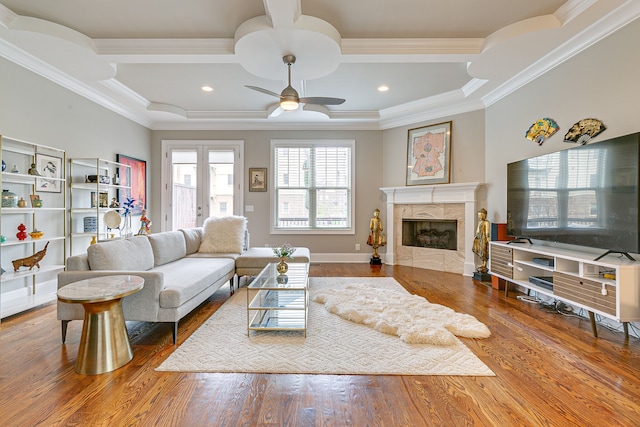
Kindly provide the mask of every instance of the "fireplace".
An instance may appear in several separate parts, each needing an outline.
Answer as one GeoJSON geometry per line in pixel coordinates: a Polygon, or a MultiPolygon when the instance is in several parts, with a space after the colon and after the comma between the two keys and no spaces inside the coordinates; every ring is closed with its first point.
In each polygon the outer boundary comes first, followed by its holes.
{"type": "Polygon", "coordinates": [[[414,219],[402,218],[402,246],[409,246],[449,250],[457,250],[457,220],[431,219],[427,220],[423,219],[414,219]]]}
{"type": "Polygon", "coordinates": [[[477,215],[477,192],[483,186],[479,183],[450,184],[381,188],[386,196],[387,209],[383,219],[386,223],[387,241],[384,263],[410,266],[462,274],[471,276],[475,270],[476,259],[472,251],[472,246],[477,215]],[[403,234],[408,228],[415,236],[415,243],[406,244],[410,241],[403,234]],[[443,240],[448,240],[448,244],[455,243],[454,247],[443,248],[443,240]]]}

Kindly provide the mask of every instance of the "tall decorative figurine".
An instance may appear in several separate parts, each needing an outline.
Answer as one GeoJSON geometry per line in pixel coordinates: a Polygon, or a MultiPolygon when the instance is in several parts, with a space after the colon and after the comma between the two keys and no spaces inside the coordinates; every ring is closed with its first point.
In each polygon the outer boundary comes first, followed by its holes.
{"type": "Polygon", "coordinates": [[[150,233],[150,227],[152,223],[148,218],[146,214],[146,210],[144,208],[142,211],[142,215],[140,219],[141,224],[138,232],[137,235],[149,235],[150,233]]]}
{"type": "Polygon", "coordinates": [[[478,218],[479,220],[473,242],[472,250],[481,260],[481,264],[479,265],[474,273],[473,278],[480,281],[490,281],[492,277],[488,273],[487,263],[489,256],[490,224],[490,222],[486,219],[487,215],[487,210],[483,208],[478,211],[478,218]]]}
{"type": "Polygon", "coordinates": [[[370,260],[370,265],[381,265],[382,263],[381,259],[378,253],[378,248],[386,245],[386,238],[384,233],[381,219],[379,218],[380,210],[376,208],[373,213],[373,216],[370,221],[370,231],[369,236],[367,240],[367,244],[373,248],[373,254],[370,260]]]}

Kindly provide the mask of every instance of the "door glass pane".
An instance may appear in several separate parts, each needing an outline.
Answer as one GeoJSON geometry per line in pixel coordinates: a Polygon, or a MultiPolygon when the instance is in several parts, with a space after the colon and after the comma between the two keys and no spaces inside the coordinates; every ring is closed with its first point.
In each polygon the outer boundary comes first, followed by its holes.
{"type": "Polygon", "coordinates": [[[233,206],[233,200],[234,190],[233,186],[234,162],[235,157],[233,151],[208,151],[209,182],[210,187],[208,193],[209,215],[213,217],[218,217],[231,215],[233,214],[228,207],[233,206]]]}
{"type": "Polygon", "coordinates": [[[197,225],[197,183],[198,172],[197,151],[171,151],[172,178],[172,229],[175,230],[194,227],[197,225]]]}

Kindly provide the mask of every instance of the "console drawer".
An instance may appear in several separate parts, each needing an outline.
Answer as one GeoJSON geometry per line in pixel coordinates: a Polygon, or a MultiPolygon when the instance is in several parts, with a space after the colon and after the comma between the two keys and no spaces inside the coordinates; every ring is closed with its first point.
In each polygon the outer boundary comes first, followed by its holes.
{"type": "Polygon", "coordinates": [[[507,278],[513,279],[513,269],[512,265],[513,259],[512,249],[507,247],[492,245],[490,247],[490,268],[491,272],[507,278]]]}
{"type": "Polygon", "coordinates": [[[617,287],[606,285],[607,295],[602,295],[602,283],[594,280],[568,275],[558,272],[554,272],[553,277],[554,277],[553,294],[559,298],[574,301],[583,305],[611,315],[616,316],[616,297],[617,287]]]}

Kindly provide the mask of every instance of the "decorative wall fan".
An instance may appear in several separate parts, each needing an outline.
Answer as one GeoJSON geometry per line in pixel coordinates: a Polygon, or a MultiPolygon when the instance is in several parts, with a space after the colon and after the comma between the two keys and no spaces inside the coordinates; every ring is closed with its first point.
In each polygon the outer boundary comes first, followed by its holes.
{"type": "Polygon", "coordinates": [[[541,118],[532,124],[528,130],[525,135],[527,139],[531,140],[535,142],[539,145],[541,145],[550,137],[558,131],[559,127],[557,123],[553,119],[549,118],[541,118]]]}
{"type": "Polygon", "coordinates": [[[300,103],[308,104],[331,105],[339,105],[345,102],[345,99],[328,97],[309,97],[299,98],[298,92],[291,86],[291,65],[295,63],[296,59],[295,55],[284,55],[283,62],[288,66],[288,86],[279,94],[263,88],[247,85],[245,87],[270,95],[280,98],[280,106],[283,110],[288,111],[296,110],[300,103]]]}
{"type": "Polygon", "coordinates": [[[569,142],[578,143],[582,145],[586,144],[589,140],[604,131],[606,127],[600,120],[592,118],[586,118],[588,119],[583,119],[573,125],[565,135],[564,138],[564,142],[569,142]]]}

